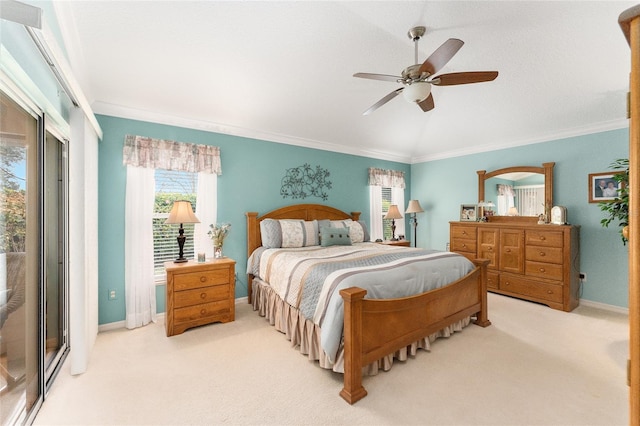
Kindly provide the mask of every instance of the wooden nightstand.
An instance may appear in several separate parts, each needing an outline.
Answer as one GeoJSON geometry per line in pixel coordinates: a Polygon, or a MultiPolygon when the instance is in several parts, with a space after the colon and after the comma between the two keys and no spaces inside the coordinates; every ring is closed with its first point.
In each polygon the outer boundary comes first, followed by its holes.
{"type": "Polygon", "coordinates": [[[394,241],[390,240],[386,240],[378,243],[381,244],[397,246],[410,247],[410,241],[408,240],[400,240],[394,241]]]}
{"type": "Polygon", "coordinates": [[[211,259],[203,263],[192,261],[184,263],[164,262],[167,275],[166,296],[166,311],[165,315],[166,335],[171,336],[182,333],[189,328],[215,322],[230,322],[235,320],[235,261],[228,258],[221,259],[211,259]]]}

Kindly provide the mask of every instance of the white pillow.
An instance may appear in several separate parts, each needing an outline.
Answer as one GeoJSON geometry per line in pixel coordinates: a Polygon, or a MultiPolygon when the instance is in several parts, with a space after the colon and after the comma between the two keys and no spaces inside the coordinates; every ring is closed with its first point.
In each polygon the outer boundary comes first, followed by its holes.
{"type": "Polygon", "coordinates": [[[282,233],[282,248],[291,248],[313,246],[318,245],[318,226],[317,221],[290,220],[284,219],[279,221],[282,233]]]}

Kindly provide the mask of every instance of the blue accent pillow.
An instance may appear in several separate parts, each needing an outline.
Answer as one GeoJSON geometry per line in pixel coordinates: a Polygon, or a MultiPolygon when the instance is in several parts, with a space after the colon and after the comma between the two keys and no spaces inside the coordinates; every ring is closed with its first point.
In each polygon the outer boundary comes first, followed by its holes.
{"type": "Polygon", "coordinates": [[[282,232],[279,220],[269,219],[265,219],[260,222],[260,226],[262,246],[266,248],[280,248],[282,245],[282,232]]]}
{"type": "Polygon", "coordinates": [[[320,232],[321,236],[321,246],[326,247],[336,245],[352,245],[351,239],[349,235],[349,228],[345,228],[323,227],[320,232]]]}

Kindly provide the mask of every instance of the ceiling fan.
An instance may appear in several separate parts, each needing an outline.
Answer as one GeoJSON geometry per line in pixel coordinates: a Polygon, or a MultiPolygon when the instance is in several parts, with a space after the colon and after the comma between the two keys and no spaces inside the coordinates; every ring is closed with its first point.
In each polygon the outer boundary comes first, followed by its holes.
{"type": "Polygon", "coordinates": [[[466,84],[490,81],[494,80],[498,75],[498,71],[461,72],[435,75],[459,50],[463,46],[464,42],[458,39],[448,39],[425,60],[422,64],[418,63],[418,41],[425,34],[426,28],[422,26],[418,26],[409,30],[407,36],[414,41],[415,49],[415,64],[403,69],[401,76],[367,73],[354,73],[354,77],[402,83],[403,87],[398,88],[381,99],[362,114],[368,115],[397,96],[402,92],[406,100],[416,103],[425,113],[435,107],[430,85],[444,86],[466,84]]]}

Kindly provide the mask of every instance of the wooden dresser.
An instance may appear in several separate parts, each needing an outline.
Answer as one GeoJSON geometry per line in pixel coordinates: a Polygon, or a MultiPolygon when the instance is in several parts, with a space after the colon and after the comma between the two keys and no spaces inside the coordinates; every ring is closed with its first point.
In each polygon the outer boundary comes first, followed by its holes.
{"type": "Polygon", "coordinates": [[[223,258],[200,263],[193,261],[182,263],[166,262],[165,267],[167,274],[165,323],[167,337],[182,333],[189,328],[215,322],[230,322],[235,320],[235,261],[228,258],[223,258]]]}
{"type": "Polygon", "coordinates": [[[523,223],[450,222],[450,246],[452,251],[460,253],[471,259],[482,258],[489,259],[487,282],[488,291],[516,297],[545,304],[555,309],[570,311],[579,305],[579,227],[570,225],[542,225],[523,223]]]}

